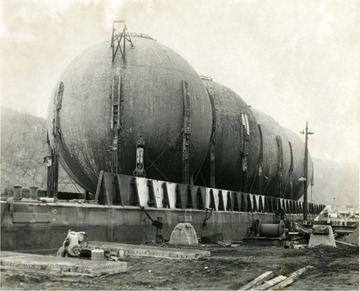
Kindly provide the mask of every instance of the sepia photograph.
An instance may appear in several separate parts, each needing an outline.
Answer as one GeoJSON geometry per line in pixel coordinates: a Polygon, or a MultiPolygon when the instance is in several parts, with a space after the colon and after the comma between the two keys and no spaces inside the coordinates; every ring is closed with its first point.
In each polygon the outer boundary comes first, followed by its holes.
{"type": "Polygon", "coordinates": [[[360,0],[223,0],[1,0],[0,8],[1,193],[0,290],[345,290],[359,290],[360,106],[360,0]]]}

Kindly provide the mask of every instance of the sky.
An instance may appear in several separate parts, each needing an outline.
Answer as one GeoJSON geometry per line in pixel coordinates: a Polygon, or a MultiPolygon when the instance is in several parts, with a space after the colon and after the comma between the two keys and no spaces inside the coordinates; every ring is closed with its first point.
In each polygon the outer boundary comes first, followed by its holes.
{"type": "Polygon", "coordinates": [[[340,0],[271,0],[267,1],[233,0],[145,0],[141,1],[39,0],[0,0],[0,93],[2,106],[46,117],[48,104],[53,87],[62,72],[75,57],[88,47],[104,40],[110,41],[113,20],[125,20],[129,31],[145,33],[182,55],[200,75],[205,75],[235,91],[250,105],[269,114],[282,125],[296,132],[303,131],[307,120],[313,134],[309,139],[309,149],[313,157],[360,164],[360,1],[340,0]]]}

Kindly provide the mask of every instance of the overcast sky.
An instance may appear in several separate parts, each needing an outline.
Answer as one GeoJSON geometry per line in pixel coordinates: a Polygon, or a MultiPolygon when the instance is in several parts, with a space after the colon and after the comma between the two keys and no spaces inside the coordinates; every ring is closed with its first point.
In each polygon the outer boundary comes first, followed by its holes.
{"type": "Polygon", "coordinates": [[[54,85],[61,73],[74,57],[90,46],[104,40],[110,41],[113,20],[120,19],[125,20],[130,31],[148,34],[161,43],[173,49],[185,58],[199,74],[209,76],[215,81],[228,86],[237,93],[249,104],[269,114],[282,125],[298,132],[304,128],[306,120],[315,134],[310,137],[309,146],[313,157],[357,163],[360,157],[360,1],[307,0],[231,1],[216,0],[168,1],[89,1],[43,0],[39,1],[0,0],[0,89],[2,105],[46,117],[48,102],[54,85]]]}

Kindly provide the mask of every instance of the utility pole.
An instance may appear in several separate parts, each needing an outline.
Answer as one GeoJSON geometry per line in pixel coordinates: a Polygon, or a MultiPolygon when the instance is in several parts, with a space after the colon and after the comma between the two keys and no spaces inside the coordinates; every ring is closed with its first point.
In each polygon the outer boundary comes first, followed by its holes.
{"type": "Polygon", "coordinates": [[[309,130],[308,127],[308,122],[306,122],[306,125],[305,132],[303,131],[300,133],[305,134],[305,148],[304,167],[304,181],[303,179],[304,185],[304,193],[303,218],[304,224],[307,224],[307,220],[308,206],[307,208],[308,201],[307,197],[308,179],[308,135],[315,134],[309,130]]]}

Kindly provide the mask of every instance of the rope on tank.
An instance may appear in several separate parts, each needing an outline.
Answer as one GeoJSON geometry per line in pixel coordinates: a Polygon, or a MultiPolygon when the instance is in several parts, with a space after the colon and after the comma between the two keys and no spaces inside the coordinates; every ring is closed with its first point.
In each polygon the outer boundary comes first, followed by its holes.
{"type": "MultiPolygon", "coordinates": [[[[222,177],[217,180],[217,184],[218,184],[226,177],[228,172],[233,169],[235,168],[235,163],[230,167],[228,167],[227,171],[225,171],[222,177]]],[[[227,183],[227,187],[230,188],[228,185],[227,183]]]]}
{"type": "Polygon", "coordinates": [[[60,192],[61,191],[71,182],[74,186],[78,192],[79,193],[81,193],[79,189],[77,187],[73,180],[72,180],[70,176],[69,177],[69,181],[58,191],[60,192]]]}
{"type": "MultiPolygon", "coordinates": [[[[166,179],[169,183],[170,181],[170,180],[166,175],[162,173],[163,172],[154,165],[156,164],[152,164],[152,166],[166,179]]],[[[151,164],[151,160],[145,156],[145,157],[151,164]]]]}
{"type": "MultiPolygon", "coordinates": [[[[170,179],[166,177],[166,175],[161,172],[155,165],[155,164],[165,153],[165,152],[169,150],[171,145],[170,144],[168,141],[167,144],[168,147],[163,150],[154,161],[151,161],[146,155],[145,157],[151,164],[147,167],[146,167],[145,171],[146,171],[152,167],[154,167],[160,174],[166,178],[166,180],[170,182],[170,179]]],[[[184,130],[182,129],[176,136],[174,139],[175,140],[182,134],[184,130]]]]}
{"type": "MultiPolygon", "coordinates": [[[[252,193],[252,191],[254,187],[255,182],[257,177],[256,173],[253,177],[251,185],[249,192],[250,193],[252,193]]],[[[256,169],[259,169],[260,163],[258,159],[256,166],[256,169]]]]}
{"type": "Polygon", "coordinates": [[[201,176],[199,177],[201,177],[203,181],[205,186],[207,187],[208,186],[204,178],[201,173],[201,170],[208,155],[203,159],[203,160],[200,166],[197,171],[194,172],[198,172],[197,173],[194,178],[194,182],[195,181],[197,180],[199,175],[201,176]]]}
{"type": "MultiPolygon", "coordinates": [[[[99,151],[100,149],[100,148],[108,136],[108,133],[102,140],[98,146],[98,148],[95,152],[95,153],[99,151]]],[[[61,128],[59,132],[60,134],[60,140],[62,144],[63,147],[67,146],[63,142],[61,136],[61,128]]],[[[79,166],[79,170],[73,175],[76,176],[77,176],[77,175],[81,170],[82,172],[82,169],[80,165],[77,166],[79,166]]],[[[65,176],[57,183],[59,184],[67,177],[65,176]]],[[[91,171],[95,176],[97,176],[96,173],[95,173],[91,171]]],[[[61,191],[67,184],[60,190],[61,191]]]]}

